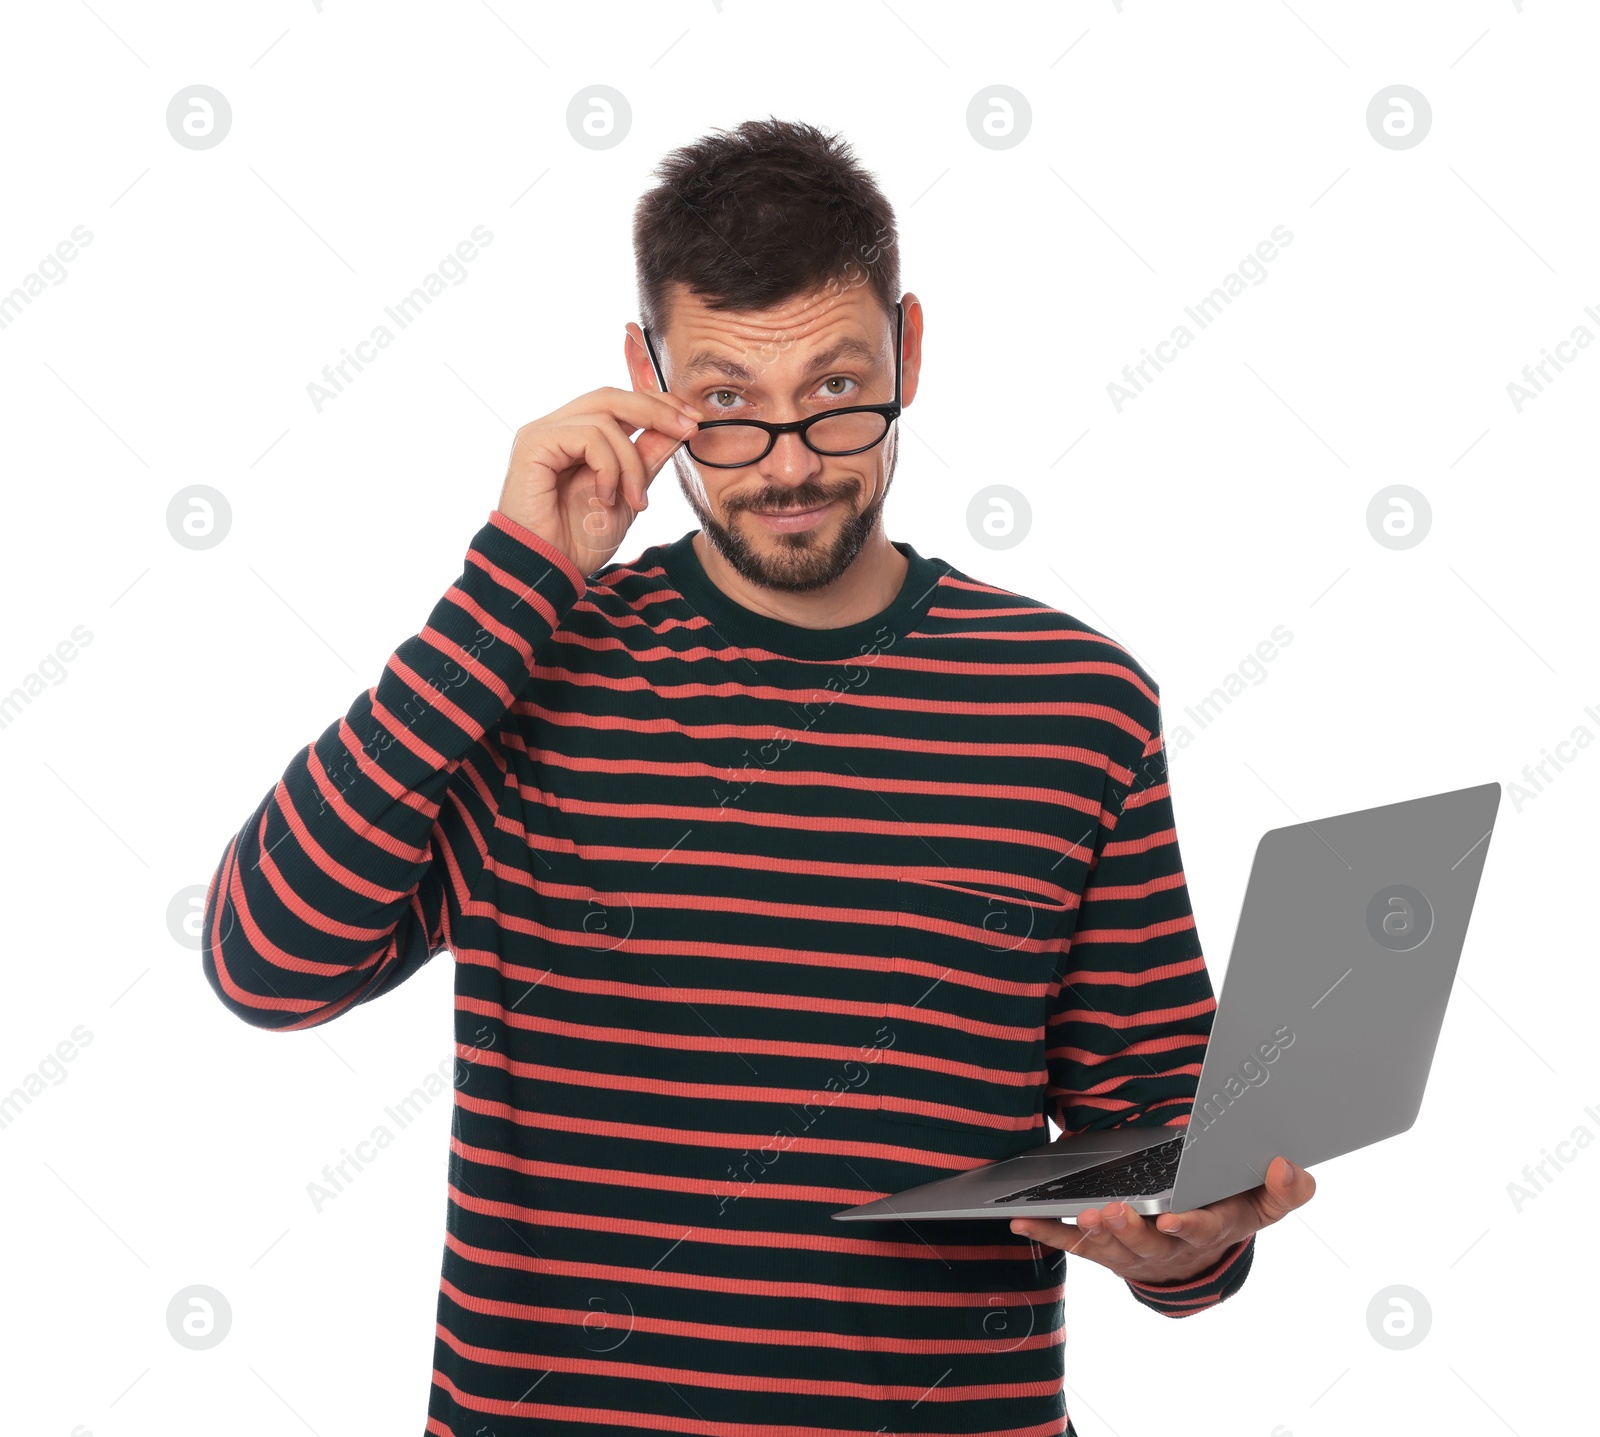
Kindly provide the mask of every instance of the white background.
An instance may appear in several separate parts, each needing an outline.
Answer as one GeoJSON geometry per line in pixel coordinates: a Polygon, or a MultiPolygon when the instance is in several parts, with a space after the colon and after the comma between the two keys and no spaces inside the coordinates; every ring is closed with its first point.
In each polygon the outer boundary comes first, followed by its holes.
{"type": "MultiPolygon", "coordinates": [[[[7,9],[0,294],[83,224],[94,239],[0,336],[0,457],[8,527],[0,693],[21,682],[79,624],[93,640],[0,735],[9,956],[0,1094],[84,1024],[93,1040],[0,1135],[8,1264],[6,1430],[20,1435],[420,1432],[430,1375],[449,1110],[440,1100],[319,1214],[305,1188],[451,1052],[450,961],[325,1030],[274,1037],[227,1016],[166,921],[174,895],[207,882],[228,841],[292,757],[367,688],[459,571],[467,542],[495,505],[513,428],[602,383],[623,383],[622,326],[635,316],[629,218],[660,154],[715,127],[770,113],[842,130],[899,209],[905,283],[927,307],[925,366],[888,512],[892,537],[1116,634],[1153,672],[1165,696],[1178,826],[1201,934],[1219,987],[1255,841],[1270,826],[1496,779],[1508,787],[1420,1121],[1405,1136],[1323,1166],[1314,1203],[1267,1234],[1242,1294],[1182,1325],[1143,1309],[1099,1268],[1069,1264],[1067,1394],[1080,1434],[1579,1431],[1587,1418],[1600,1144],[1586,1148],[1518,1212],[1506,1186],[1580,1125],[1600,1137],[1591,902],[1599,755],[1590,744],[1526,798],[1509,786],[1579,726],[1600,735],[1593,622],[1596,351],[1585,351],[1518,412],[1506,387],[1600,305],[1594,186],[1596,15],[1574,0],[1184,4],[790,4],[697,0],[621,5],[271,3],[241,7],[96,3],[7,9]],[[305,388],[480,223],[494,238],[437,302],[320,414],[305,388]],[[1214,325],[1119,414],[1106,387],[1280,224],[1294,239],[1214,325]],[[1033,529],[1003,554],[976,543],[964,517],[973,494],[999,481],[1027,494],[1033,529]],[[1180,747],[1177,723],[1279,624],[1294,638],[1216,721],[1180,747]],[[167,1303],[192,1283],[220,1290],[233,1310],[227,1340],[197,1353],[168,1335],[167,1303]],[[167,133],[168,101],[198,82],[228,97],[233,128],[216,148],[187,150],[167,133]],[[632,129],[614,149],[583,149],[566,130],[568,101],[594,83],[627,96],[632,129]],[[1397,552],[1368,533],[1368,501],[1395,482],[1421,490],[1433,510],[1426,540],[1397,552]],[[1428,97],[1433,128],[1413,149],[1387,149],[1366,128],[1368,101],[1397,82],[1428,97]],[[1425,1341],[1394,1352],[1368,1334],[1368,1302],[1395,1283],[1421,1291],[1433,1314],[1425,1341]],[[1012,149],[985,149],[966,128],[968,101],[998,83],[1028,97],[1032,128],[1012,149]],[[232,510],[225,542],[193,552],[168,534],[168,503],[195,483],[221,491],[232,510]]],[[[694,527],[675,486],[663,481],[621,556],[694,527]]]]}

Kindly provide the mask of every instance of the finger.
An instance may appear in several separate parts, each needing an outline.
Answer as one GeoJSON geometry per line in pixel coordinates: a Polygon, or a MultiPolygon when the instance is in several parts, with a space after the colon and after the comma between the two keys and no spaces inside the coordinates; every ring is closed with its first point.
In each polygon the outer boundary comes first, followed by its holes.
{"type": "Polygon", "coordinates": [[[1233,1229],[1255,1225],[1248,1221],[1249,1214],[1239,1211],[1243,1198],[1230,1198],[1204,1207],[1178,1213],[1171,1212],[1160,1215],[1153,1221],[1158,1230],[1193,1247],[1209,1247],[1228,1240],[1233,1229]]]}
{"type": "Polygon", "coordinates": [[[1108,1222],[1101,1210],[1089,1209],[1076,1215],[1076,1226],[1085,1234],[1080,1254],[1115,1272],[1125,1271],[1138,1266],[1146,1260],[1126,1247],[1108,1222]]]}
{"type": "Polygon", "coordinates": [[[1073,1225],[1060,1220],[1047,1218],[1015,1218],[1010,1225],[1011,1231],[1028,1237],[1047,1246],[1075,1255],[1079,1254],[1086,1241],[1086,1235],[1078,1231],[1073,1225]]]}
{"type": "Polygon", "coordinates": [[[1309,1172],[1292,1164],[1286,1157],[1279,1155],[1269,1164],[1265,1184],[1248,1195],[1253,1199],[1260,1226],[1266,1226],[1277,1221],[1310,1200],[1316,1189],[1316,1182],[1309,1172]]]}
{"type": "Polygon", "coordinates": [[[1074,1225],[1081,1234],[1078,1240],[1078,1255],[1107,1267],[1120,1263],[1131,1264],[1134,1260],[1123,1245],[1115,1240],[1098,1208],[1087,1208],[1074,1219],[1074,1225]]]}
{"type": "Polygon", "coordinates": [[[608,440],[616,457],[620,478],[620,486],[631,507],[636,511],[644,507],[647,478],[643,461],[622,425],[605,413],[572,415],[572,423],[586,424],[602,433],[608,440]]]}
{"type": "Polygon", "coordinates": [[[682,396],[659,390],[640,391],[612,386],[604,386],[579,396],[554,412],[551,417],[566,418],[579,413],[606,413],[636,429],[660,420],[674,421],[683,414],[699,414],[692,402],[682,396]]]}
{"type": "MultiPolygon", "coordinates": [[[[671,455],[687,441],[677,433],[664,433],[660,430],[648,428],[640,431],[631,441],[625,437],[621,441],[625,452],[630,458],[630,475],[637,466],[636,476],[637,496],[634,507],[639,511],[648,506],[648,487],[671,455]]],[[[696,426],[692,422],[688,425],[691,434],[696,426]]]]}
{"type": "Polygon", "coordinates": [[[597,425],[573,425],[549,432],[545,440],[567,462],[552,464],[559,471],[565,471],[580,463],[586,464],[596,475],[595,493],[602,503],[609,505],[613,503],[619,485],[621,472],[620,463],[610,438],[597,425]]]}
{"type": "MultiPolygon", "coordinates": [[[[1100,1216],[1108,1238],[1121,1245],[1134,1261],[1158,1261],[1182,1250],[1182,1246],[1174,1239],[1159,1231],[1150,1220],[1137,1213],[1126,1203],[1117,1202],[1106,1205],[1101,1211],[1100,1216]]],[[[1111,1248],[1112,1255],[1117,1256],[1116,1249],[1111,1248]]]]}
{"type": "Polygon", "coordinates": [[[641,432],[633,442],[642,460],[647,483],[655,478],[667,461],[686,441],[669,434],[664,434],[658,430],[650,429],[641,432]]]}
{"type": "MultiPolygon", "coordinates": [[[[630,441],[623,426],[605,415],[575,415],[573,419],[599,424],[614,436],[619,457],[631,485],[630,501],[636,512],[648,507],[648,486],[673,452],[686,442],[678,433],[664,433],[658,429],[644,429],[630,441]]],[[[690,422],[689,427],[691,434],[696,426],[690,422]]]]}
{"type": "Polygon", "coordinates": [[[652,428],[683,438],[692,431],[685,419],[696,422],[704,416],[693,404],[679,396],[658,392],[643,392],[606,387],[582,396],[556,413],[564,420],[578,414],[601,413],[626,426],[629,432],[652,428]]]}

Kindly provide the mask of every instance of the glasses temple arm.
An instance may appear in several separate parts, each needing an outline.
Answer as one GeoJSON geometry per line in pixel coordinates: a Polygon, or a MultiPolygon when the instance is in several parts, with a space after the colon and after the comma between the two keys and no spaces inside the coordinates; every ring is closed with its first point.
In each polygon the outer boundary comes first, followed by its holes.
{"type": "Polygon", "coordinates": [[[656,356],[646,327],[641,324],[640,328],[647,354],[649,358],[661,393],[664,394],[668,392],[664,375],[656,356]]]}
{"type": "Polygon", "coordinates": [[[897,300],[896,309],[897,316],[895,368],[895,388],[893,402],[898,409],[901,405],[901,382],[903,343],[903,331],[904,311],[903,302],[897,300]]]}

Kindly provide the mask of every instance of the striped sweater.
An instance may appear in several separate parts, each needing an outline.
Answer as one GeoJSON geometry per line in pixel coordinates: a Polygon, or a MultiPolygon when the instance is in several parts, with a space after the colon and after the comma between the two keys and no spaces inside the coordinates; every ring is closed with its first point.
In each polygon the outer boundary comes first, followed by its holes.
{"type": "MultiPolygon", "coordinates": [[[[461,575],[343,716],[299,752],[223,852],[206,897],[204,974],[223,1005],[247,1024],[284,1033],[307,1029],[387,993],[447,948],[455,957],[456,1056],[446,1232],[426,1433],[442,1437],[564,1437],[634,1430],[708,1437],[1072,1433],[1063,1393],[1065,1254],[1012,1233],[1005,1219],[847,1225],[832,1213],[1047,1142],[1046,1113],[1066,1131],[1187,1122],[1215,1006],[1174,835],[1156,683],[1120,645],[1074,618],[897,545],[910,566],[898,597],[875,617],[837,629],[800,629],[742,607],[709,581],[687,536],[585,576],[539,536],[496,510],[471,541],[461,575]]],[[[1245,1281],[1253,1238],[1191,1282],[1129,1290],[1158,1313],[1181,1317],[1216,1304],[1245,1281]]]]}

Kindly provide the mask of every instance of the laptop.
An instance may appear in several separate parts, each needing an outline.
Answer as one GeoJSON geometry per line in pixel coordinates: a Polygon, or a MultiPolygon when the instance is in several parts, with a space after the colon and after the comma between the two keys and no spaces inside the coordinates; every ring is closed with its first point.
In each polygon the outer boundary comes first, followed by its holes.
{"type": "Polygon", "coordinates": [[[1307,1167],[1405,1132],[1418,1113],[1487,853],[1502,788],[1496,782],[1268,830],[1258,844],[1187,1128],[1133,1126],[1068,1134],[1026,1152],[833,1214],[844,1221],[1073,1215],[1118,1200],[1144,1215],[1192,1210],[1261,1185],[1274,1155],[1307,1167]]]}

